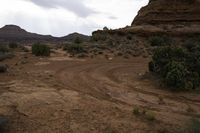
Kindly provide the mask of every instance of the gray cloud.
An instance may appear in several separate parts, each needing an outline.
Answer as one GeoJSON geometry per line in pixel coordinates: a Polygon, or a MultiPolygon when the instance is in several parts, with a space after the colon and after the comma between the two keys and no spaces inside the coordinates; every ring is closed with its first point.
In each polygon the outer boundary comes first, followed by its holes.
{"type": "Polygon", "coordinates": [[[49,8],[63,8],[68,10],[74,13],[78,16],[83,18],[88,16],[92,14],[96,14],[97,12],[86,6],[83,2],[83,0],[29,0],[31,1],[35,4],[42,7],[49,8]]]}
{"type": "Polygon", "coordinates": [[[63,36],[69,33],[78,32],[90,35],[93,30],[101,29],[105,26],[113,29],[123,27],[128,24],[132,22],[134,16],[136,15],[139,8],[147,4],[149,0],[109,0],[111,1],[105,0],[6,0],[2,0],[0,6],[0,17],[1,19],[0,24],[0,28],[7,24],[14,24],[20,26],[28,31],[41,34],[50,34],[56,36],[63,36]],[[74,13],[78,17],[76,17],[68,12],[74,13]],[[43,7],[38,9],[38,6],[43,7]],[[55,10],[48,10],[50,9],[57,9],[55,10]]]}
{"type": "Polygon", "coordinates": [[[112,19],[114,20],[119,18],[116,17],[116,16],[110,16],[107,18],[112,19]]]}

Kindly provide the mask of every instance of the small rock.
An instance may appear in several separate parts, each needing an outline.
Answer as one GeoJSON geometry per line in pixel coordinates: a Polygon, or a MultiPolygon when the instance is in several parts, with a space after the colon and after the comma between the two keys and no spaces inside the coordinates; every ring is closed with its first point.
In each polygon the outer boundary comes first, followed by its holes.
{"type": "Polygon", "coordinates": [[[24,60],[19,63],[21,64],[27,64],[28,62],[24,60]]]}
{"type": "Polygon", "coordinates": [[[109,57],[108,60],[113,60],[113,58],[111,57],[109,57]]]}
{"type": "Polygon", "coordinates": [[[144,76],[144,74],[142,73],[137,74],[140,76],[144,76]]]}
{"type": "Polygon", "coordinates": [[[75,57],[73,55],[69,55],[70,59],[71,58],[75,57]]]}

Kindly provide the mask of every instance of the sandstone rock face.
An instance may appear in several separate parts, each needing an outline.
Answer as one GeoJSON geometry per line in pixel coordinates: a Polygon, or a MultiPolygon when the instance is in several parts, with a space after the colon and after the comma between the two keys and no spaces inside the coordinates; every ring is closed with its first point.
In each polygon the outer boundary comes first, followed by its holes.
{"type": "Polygon", "coordinates": [[[149,1],[148,5],[142,8],[141,9],[138,13],[131,25],[124,28],[106,31],[97,31],[93,33],[96,34],[107,34],[105,33],[112,34],[118,34],[118,33],[126,35],[132,34],[140,36],[146,37],[159,34],[165,34],[174,37],[192,36],[196,35],[200,36],[200,0],[149,0],[149,1]]]}
{"type": "Polygon", "coordinates": [[[179,24],[189,25],[194,24],[200,24],[200,0],[150,0],[149,4],[141,9],[132,24],[133,25],[150,24],[154,25],[155,24],[179,24]]]}
{"type": "Polygon", "coordinates": [[[150,34],[159,32],[162,33],[167,33],[171,35],[177,35],[200,34],[200,0],[150,0],[148,5],[142,8],[132,23],[131,27],[125,30],[128,30],[134,32],[145,34],[150,34]]]}

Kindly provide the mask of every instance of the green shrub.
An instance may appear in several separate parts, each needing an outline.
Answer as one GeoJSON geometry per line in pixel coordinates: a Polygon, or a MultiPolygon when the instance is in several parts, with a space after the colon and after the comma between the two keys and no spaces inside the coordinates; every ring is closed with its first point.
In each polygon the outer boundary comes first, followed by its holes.
{"type": "Polygon", "coordinates": [[[10,48],[14,49],[18,47],[18,44],[14,42],[10,42],[12,43],[9,43],[9,48],[10,48]]]}
{"type": "Polygon", "coordinates": [[[150,61],[148,67],[149,65],[149,71],[152,72],[155,70],[155,65],[153,61],[150,61]]]}
{"type": "Polygon", "coordinates": [[[64,49],[68,52],[73,54],[84,53],[85,51],[83,45],[76,43],[74,44],[69,44],[65,45],[64,49]]]}
{"type": "Polygon", "coordinates": [[[110,47],[114,47],[114,44],[112,39],[110,39],[107,41],[107,45],[110,47]]]}
{"type": "Polygon", "coordinates": [[[0,53],[5,53],[9,52],[9,50],[7,46],[8,45],[0,45],[0,53]]]}
{"type": "Polygon", "coordinates": [[[75,44],[79,44],[83,42],[82,41],[79,37],[76,37],[74,41],[75,44]]]}
{"type": "Polygon", "coordinates": [[[177,62],[172,62],[168,64],[165,70],[166,72],[165,76],[166,75],[165,79],[166,83],[168,86],[176,88],[181,89],[185,88],[186,76],[187,72],[183,65],[177,62]]]}
{"type": "Polygon", "coordinates": [[[132,40],[132,36],[130,35],[128,35],[127,38],[128,40],[132,40]]]}
{"type": "Polygon", "coordinates": [[[93,34],[92,35],[91,40],[94,41],[105,41],[107,38],[108,37],[104,34],[99,33],[95,33],[93,34]]]}
{"type": "Polygon", "coordinates": [[[133,114],[135,115],[139,115],[140,113],[140,109],[137,107],[136,106],[133,110],[133,114]]]}
{"type": "Polygon", "coordinates": [[[192,121],[191,119],[189,123],[187,123],[186,128],[181,130],[182,131],[178,131],[178,133],[200,133],[200,121],[196,119],[193,118],[192,121]]]}
{"type": "Polygon", "coordinates": [[[173,40],[166,36],[153,36],[148,39],[150,43],[151,46],[162,46],[171,45],[172,41],[173,40]]]}
{"type": "Polygon", "coordinates": [[[145,113],[145,118],[150,121],[152,121],[156,120],[155,114],[152,112],[148,112],[150,111],[146,112],[145,113]]]}
{"type": "Polygon", "coordinates": [[[50,56],[50,49],[47,45],[36,43],[37,44],[33,44],[32,47],[32,54],[36,55],[37,56],[50,56]]]}
{"type": "Polygon", "coordinates": [[[174,90],[194,89],[200,86],[200,57],[197,52],[191,52],[191,50],[187,48],[175,47],[170,46],[166,46],[164,47],[160,47],[155,50],[152,57],[152,61],[149,64],[149,71],[156,73],[163,78],[167,86],[168,86],[174,90]]]}
{"type": "Polygon", "coordinates": [[[183,45],[184,47],[188,49],[188,50],[192,52],[195,48],[200,46],[200,40],[199,40],[195,38],[191,38],[187,40],[186,40],[183,45]]]}
{"type": "Polygon", "coordinates": [[[200,76],[198,72],[191,72],[188,76],[189,78],[188,83],[192,84],[191,88],[194,89],[200,86],[200,76]]]}
{"type": "Polygon", "coordinates": [[[155,66],[153,71],[155,72],[162,73],[164,68],[165,68],[166,65],[172,61],[176,61],[179,62],[183,61],[185,56],[186,56],[186,52],[181,48],[175,47],[166,46],[168,47],[163,47],[157,48],[154,52],[152,59],[153,59],[154,66],[155,66]]]}

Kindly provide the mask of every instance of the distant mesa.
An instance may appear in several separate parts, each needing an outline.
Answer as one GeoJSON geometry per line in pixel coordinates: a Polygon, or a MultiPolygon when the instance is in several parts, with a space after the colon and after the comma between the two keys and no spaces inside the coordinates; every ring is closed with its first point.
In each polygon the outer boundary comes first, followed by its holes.
{"type": "Polygon", "coordinates": [[[50,35],[42,35],[34,33],[28,32],[20,27],[16,25],[5,25],[4,27],[0,28],[0,40],[1,42],[8,41],[27,41],[31,42],[44,41],[50,42],[55,41],[55,42],[62,41],[71,41],[75,39],[77,37],[79,37],[81,39],[85,39],[87,40],[91,37],[77,33],[73,33],[63,37],[54,37],[50,35]]]}

